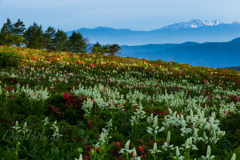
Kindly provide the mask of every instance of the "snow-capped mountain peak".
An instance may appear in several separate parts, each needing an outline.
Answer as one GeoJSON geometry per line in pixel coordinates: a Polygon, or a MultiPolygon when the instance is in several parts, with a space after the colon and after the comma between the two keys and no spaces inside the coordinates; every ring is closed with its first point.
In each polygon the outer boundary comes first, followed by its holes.
{"type": "Polygon", "coordinates": [[[188,22],[183,22],[177,23],[160,28],[163,29],[172,29],[187,28],[197,28],[201,26],[215,26],[221,24],[222,24],[224,23],[219,20],[215,20],[211,22],[207,21],[208,20],[202,21],[198,19],[193,19],[195,20],[192,20],[188,22]]]}
{"type": "Polygon", "coordinates": [[[240,21],[235,21],[231,24],[237,25],[240,25],[240,21]]]}

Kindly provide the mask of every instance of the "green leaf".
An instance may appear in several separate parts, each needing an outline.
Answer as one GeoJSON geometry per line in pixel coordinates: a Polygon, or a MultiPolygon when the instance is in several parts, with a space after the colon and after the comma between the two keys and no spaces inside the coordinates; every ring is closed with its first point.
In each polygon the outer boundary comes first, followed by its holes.
{"type": "Polygon", "coordinates": [[[240,160],[240,146],[238,146],[234,151],[234,152],[236,155],[236,160],[240,160]]]}
{"type": "Polygon", "coordinates": [[[224,152],[227,157],[228,158],[232,156],[226,151],[228,150],[224,149],[224,152]]]}

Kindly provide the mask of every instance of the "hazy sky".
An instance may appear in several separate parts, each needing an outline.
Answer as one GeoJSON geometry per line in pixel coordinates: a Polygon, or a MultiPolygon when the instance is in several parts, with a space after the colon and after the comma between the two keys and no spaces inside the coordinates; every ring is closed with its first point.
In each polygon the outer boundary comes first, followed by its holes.
{"type": "Polygon", "coordinates": [[[160,28],[167,25],[180,22],[187,22],[193,19],[207,20],[211,21],[219,19],[224,23],[231,23],[234,21],[240,20],[240,0],[0,0],[0,28],[5,23],[8,17],[14,23],[19,19],[24,22],[27,28],[35,22],[39,25],[41,24],[44,32],[50,25],[56,29],[63,29],[65,32],[79,29],[80,28],[95,28],[99,26],[117,28],[127,28],[138,31],[147,31],[160,28]]]}

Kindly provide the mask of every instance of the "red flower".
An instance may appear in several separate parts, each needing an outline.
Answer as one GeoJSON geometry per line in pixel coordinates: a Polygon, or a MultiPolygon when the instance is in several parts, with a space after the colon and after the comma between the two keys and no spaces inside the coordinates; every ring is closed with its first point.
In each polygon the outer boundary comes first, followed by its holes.
{"type": "Polygon", "coordinates": [[[144,154],[145,152],[144,153],[144,148],[141,146],[139,146],[139,150],[142,151],[140,152],[144,154]]]}
{"type": "Polygon", "coordinates": [[[71,98],[71,95],[67,93],[64,93],[63,96],[65,100],[67,100],[71,98]]]}
{"type": "Polygon", "coordinates": [[[98,147],[97,150],[98,153],[100,153],[100,147],[98,147]]]}
{"type": "Polygon", "coordinates": [[[79,138],[75,137],[75,138],[77,141],[81,141],[81,138],[79,138]]]}
{"type": "Polygon", "coordinates": [[[84,155],[83,159],[85,159],[89,160],[91,158],[87,157],[87,155],[84,155]]]}
{"type": "Polygon", "coordinates": [[[152,145],[153,144],[153,140],[149,140],[151,141],[150,144],[152,145]]]}

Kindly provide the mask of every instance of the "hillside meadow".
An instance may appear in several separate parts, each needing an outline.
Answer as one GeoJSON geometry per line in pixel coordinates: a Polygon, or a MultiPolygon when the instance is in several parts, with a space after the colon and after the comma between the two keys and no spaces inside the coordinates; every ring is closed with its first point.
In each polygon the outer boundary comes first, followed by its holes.
{"type": "Polygon", "coordinates": [[[115,57],[93,54],[79,54],[63,52],[50,52],[25,48],[0,46],[0,138],[0,160],[88,160],[175,160],[240,160],[240,72],[228,69],[197,67],[174,62],[152,61],[143,59],[115,57]]]}

